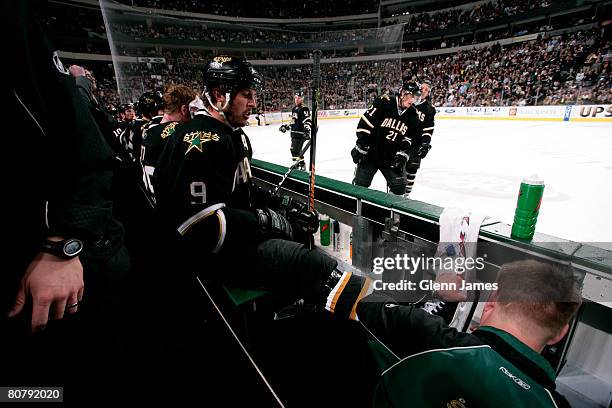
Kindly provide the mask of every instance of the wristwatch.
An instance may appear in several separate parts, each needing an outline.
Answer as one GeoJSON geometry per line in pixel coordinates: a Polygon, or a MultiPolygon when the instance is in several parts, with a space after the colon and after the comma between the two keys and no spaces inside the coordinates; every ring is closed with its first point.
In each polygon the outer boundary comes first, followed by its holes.
{"type": "Polygon", "coordinates": [[[75,238],[72,238],[59,241],[54,241],[46,240],[42,243],[41,250],[43,251],[65,259],[70,259],[75,257],[82,251],[83,247],[83,242],[80,240],[75,238]]]}

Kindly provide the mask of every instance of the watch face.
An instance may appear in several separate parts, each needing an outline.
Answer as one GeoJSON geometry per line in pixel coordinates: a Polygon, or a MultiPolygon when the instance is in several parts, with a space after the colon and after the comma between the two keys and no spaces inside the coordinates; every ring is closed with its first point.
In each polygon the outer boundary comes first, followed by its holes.
{"type": "Polygon", "coordinates": [[[68,256],[72,256],[78,254],[81,250],[83,246],[81,241],[76,239],[72,239],[74,240],[69,240],[64,246],[64,253],[68,256]]]}

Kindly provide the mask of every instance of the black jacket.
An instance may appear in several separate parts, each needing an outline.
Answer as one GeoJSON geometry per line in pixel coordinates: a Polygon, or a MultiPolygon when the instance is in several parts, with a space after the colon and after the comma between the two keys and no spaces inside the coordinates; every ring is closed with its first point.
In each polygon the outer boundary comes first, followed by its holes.
{"type": "MultiPolygon", "coordinates": [[[[25,268],[39,250],[41,238],[51,235],[82,238],[87,248],[92,242],[109,241],[120,241],[121,227],[113,219],[109,192],[113,166],[113,153],[103,138],[88,108],[83,102],[74,80],[62,64],[58,56],[31,16],[28,1],[8,1],[2,3],[4,38],[8,39],[5,54],[11,58],[4,68],[5,81],[1,81],[5,105],[5,123],[10,122],[10,131],[2,138],[3,150],[6,154],[3,187],[4,205],[7,216],[3,222],[3,234],[10,238],[7,250],[10,265],[0,275],[0,286],[14,296],[15,284],[25,272],[25,268]]],[[[6,298],[3,290],[2,301],[6,298]]]]}

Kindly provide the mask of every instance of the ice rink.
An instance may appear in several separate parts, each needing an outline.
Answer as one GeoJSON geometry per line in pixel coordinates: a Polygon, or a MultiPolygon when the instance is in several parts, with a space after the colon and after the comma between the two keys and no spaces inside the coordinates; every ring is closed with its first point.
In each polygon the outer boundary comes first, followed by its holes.
{"type": "MultiPolygon", "coordinates": [[[[443,207],[453,206],[488,215],[507,224],[512,224],[519,186],[523,176],[536,173],[544,179],[546,185],[537,226],[538,232],[585,243],[590,242],[612,249],[612,134],[612,124],[596,122],[496,121],[438,119],[433,138],[432,149],[422,163],[410,198],[443,207]]],[[[351,183],[355,167],[349,154],[356,141],[355,132],[358,119],[319,120],[319,136],[317,142],[317,174],[351,183]]],[[[261,127],[253,126],[245,128],[254,148],[254,158],[287,166],[291,164],[289,133],[278,132],[279,124],[261,127]]],[[[379,172],[374,179],[371,188],[385,191],[387,186],[384,179],[379,172]]]]}

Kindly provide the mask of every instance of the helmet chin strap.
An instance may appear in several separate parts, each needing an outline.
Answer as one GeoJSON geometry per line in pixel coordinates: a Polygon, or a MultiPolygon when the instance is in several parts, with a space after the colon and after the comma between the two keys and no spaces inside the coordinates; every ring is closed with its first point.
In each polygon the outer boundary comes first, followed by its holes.
{"type": "Polygon", "coordinates": [[[225,103],[222,107],[217,105],[212,102],[210,95],[208,91],[207,90],[204,94],[210,106],[214,109],[219,113],[223,115],[224,115],[224,113],[227,109],[229,105],[230,101],[230,93],[228,92],[225,93],[225,103]]]}
{"type": "Polygon", "coordinates": [[[207,90],[204,94],[208,102],[209,106],[210,106],[217,112],[221,115],[227,125],[231,126],[227,118],[225,113],[227,112],[230,102],[230,93],[228,92],[225,93],[225,104],[222,106],[213,103],[211,99],[210,95],[208,91],[207,90]]]}

